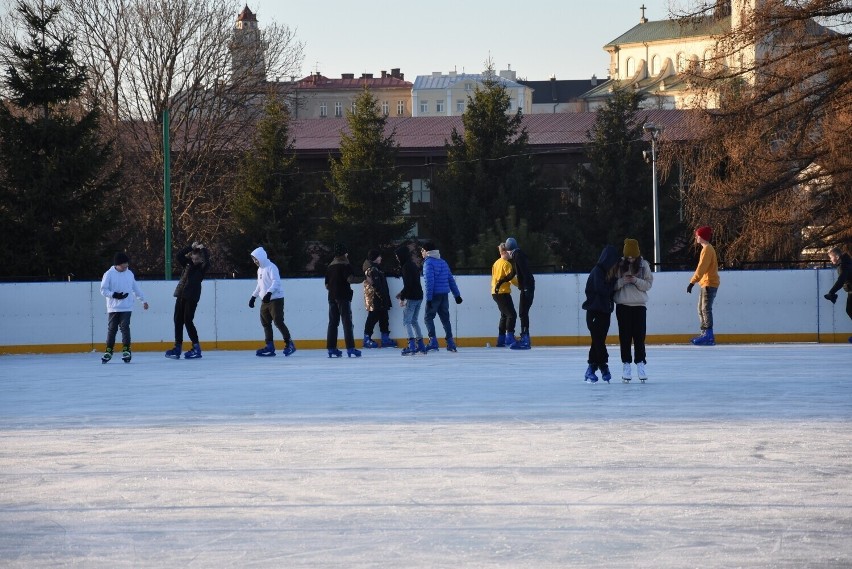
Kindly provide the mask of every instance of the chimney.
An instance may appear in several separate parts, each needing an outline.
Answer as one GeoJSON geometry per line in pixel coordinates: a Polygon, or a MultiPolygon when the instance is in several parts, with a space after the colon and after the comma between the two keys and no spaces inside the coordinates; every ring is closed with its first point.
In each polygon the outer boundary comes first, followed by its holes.
{"type": "Polygon", "coordinates": [[[354,79],[354,74],[352,73],[345,73],[340,77],[343,79],[354,79]]]}
{"type": "Polygon", "coordinates": [[[393,77],[402,80],[404,79],[404,75],[401,72],[401,68],[392,68],[391,71],[391,77],[393,77]]]}
{"type": "Polygon", "coordinates": [[[591,78],[591,85],[593,86],[597,86],[598,80],[596,76],[596,75],[593,74],[591,78]]]}
{"type": "Polygon", "coordinates": [[[388,77],[387,72],[386,70],[382,70],[381,73],[381,78],[383,78],[383,79],[388,77]]]}
{"type": "Polygon", "coordinates": [[[373,74],[371,73],[362,73],[361,79],[373,79],[373,74]]]}

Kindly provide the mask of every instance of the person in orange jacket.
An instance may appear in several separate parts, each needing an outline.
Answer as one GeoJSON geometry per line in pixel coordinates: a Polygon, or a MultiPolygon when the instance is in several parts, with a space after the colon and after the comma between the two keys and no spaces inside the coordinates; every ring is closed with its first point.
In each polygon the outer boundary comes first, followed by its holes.
{"type": "Polygon", "coordinates": [[[696,282],[701,288],[698,304],[698,311],[700,322],[701,334],[691,339],[691,343],[695,345],[715,345],[715,338],[713,330],[713,315],[712,308],[720,282],[718,270],[718,259],[715,249],[709,242],[712,237],[712,227],[703,225],[696,230],[695,235],[696,241],[702,248],[697,268],[687,288],[687,292],[691,293],[696,282]]]}

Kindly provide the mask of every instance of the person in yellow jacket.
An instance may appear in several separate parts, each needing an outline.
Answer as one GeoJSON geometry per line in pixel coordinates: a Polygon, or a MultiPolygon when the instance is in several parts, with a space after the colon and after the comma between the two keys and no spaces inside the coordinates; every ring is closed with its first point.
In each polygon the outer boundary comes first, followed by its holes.
{"type": "Polygon", "coordinates": [[[491,285],[492,297],[497,305],[500,312],[500,317],[498,325],[498,335],[496,347],[510,347],[517,341],[514,335],[517,318],[517,314],[511,294],[511,283],[518,287],[517,277],[512,278],[513,268],[510,260],[510,255],[504,243],[500,243],[497,248],[500,256],[492,266],[492,276],[491,285]]]}
{"type": "Polygon", "coordinates": [[[714,248],[709,242],[712,237],[712,228],[708,226],[701,226],[695,232],[696,241],[702,248],[697,268],[687,288],[687,292],[691,293],[696,282],[701,288],[698,304],[698,311],[701,329],[701,335],[691,339],[691,343],[695,345],[715,345],[715,339],[713,329],[713,317],[712,308],[720,282],[718,270],[718,259],[714,248]]]}

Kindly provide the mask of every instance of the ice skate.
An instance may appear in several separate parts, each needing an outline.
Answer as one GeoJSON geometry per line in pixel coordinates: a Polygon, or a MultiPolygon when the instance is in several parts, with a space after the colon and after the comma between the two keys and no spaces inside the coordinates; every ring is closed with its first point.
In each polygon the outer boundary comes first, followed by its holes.
{"type": "Polygon", "coordinates": [[[641,382],[643,383],[648,379],[645,368],[645,364],[643,362],[639,362],[636,364],[637,368],[637,375],[641,382]]]}
{"type": "Polygon", "coordinates": [[[597,368],[593,364],[589,364],[585,372],[585,376],[584,381],[590,383],[595,383],[599,380],[595,372],[597,368]]]}
{"type": "Polygon", "coordinates": [[[172,348],[165,352],[165,357],[173,359],[180,359],[182,349],[181,345],[177,344],[172,348]]]}
{"type": "Polygon", "coordinates": [[[201,348],[199,344],[193,344],[191,349],[184,353],[184,359],[198,359],[202,358],[201,348]]]}
{"type": "Polygon", "coordinates": [[[260,357],[272,357],[276,355],[275,351],[274,342],[268,342],[264,347],[257,350],[256,355],[260,357]]]}
{"type": "Polygon", "coordinates": [[[364,336],[363,343],[363,348],[366,349],[378,348],[379,344],[376,342],[372,340],[370,336],[365,334],[364,336]]]}
{"type": "Polygon", "coordinates": [[[623,363],[622,381],[625,383],[629,383],[632,379],[632,368],[630,362],[623,363]]]}

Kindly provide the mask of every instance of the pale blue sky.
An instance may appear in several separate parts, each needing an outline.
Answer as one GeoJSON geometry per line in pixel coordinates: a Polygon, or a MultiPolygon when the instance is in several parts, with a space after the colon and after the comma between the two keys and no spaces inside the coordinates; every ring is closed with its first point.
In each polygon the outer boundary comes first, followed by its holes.
{"type": "Polygon", "coordinates": [[[528,2],[512,2],[504,0],[428,0],[417,2],[329,0],[248,0],[248,7],[258,15],[260,26],[271,19],[295,29],[298,40],[306,44],[302,76],[318,70],[327,77],[339,77],[341,73],[374,73],[400,67],[407,80],[436,71],[481,72],[489,53],[499,71],[511,65],[521,79],[546,80],[554,73],[558,79],[606,78],[608,71],[608,55],[601,47],[639,23],[642,5],[647,6],[646,17],[650,20],[668,19],[671,0],[535,0],[528,2]]]}

